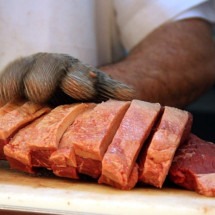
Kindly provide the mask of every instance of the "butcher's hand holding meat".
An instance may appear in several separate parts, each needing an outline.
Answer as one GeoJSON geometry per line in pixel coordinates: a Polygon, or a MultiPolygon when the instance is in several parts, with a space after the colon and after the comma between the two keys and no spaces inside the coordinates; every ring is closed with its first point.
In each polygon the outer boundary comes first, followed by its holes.
{"type": "Polygon", "coordinates": [[[133,89],[130,87],[118,81],[113,79],[105,73],[91,66],[87,65],[72,57],[64,54],[48,53],[39,53],[26,57],[17,59],[9,64],[1,73],[0,82],[0,102],[5,103],[15,98],[26,97],[33,102],[42,103],[50,101],[59,101],[64,102],[64,99],[71,101],[85,101],[106,100],[110,98],[121,100],[131,100],[133,96],[133,89]]]}

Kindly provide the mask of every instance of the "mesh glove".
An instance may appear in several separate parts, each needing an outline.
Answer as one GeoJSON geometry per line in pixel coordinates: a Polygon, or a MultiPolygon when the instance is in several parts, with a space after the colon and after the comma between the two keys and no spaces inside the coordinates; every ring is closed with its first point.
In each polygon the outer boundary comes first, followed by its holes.
{"type": "Polygon", "coordinates": [[[84,64],[77,59],[64,54],[46,53],[38,53],[27,57],[18,59],[12,62],[1,72],[0,81],[0,102],[5,103],[15,98],[22,98],[24,97],[34,102],[39,103],[55,102],[58,103],[65,103],[73,101],[103,101],[109,99],[109,98],[121,100],[131,100],[133,96],[133,89],[122,83],[113,79],[108,75],[101,71],[88,65],[84,64]]]}

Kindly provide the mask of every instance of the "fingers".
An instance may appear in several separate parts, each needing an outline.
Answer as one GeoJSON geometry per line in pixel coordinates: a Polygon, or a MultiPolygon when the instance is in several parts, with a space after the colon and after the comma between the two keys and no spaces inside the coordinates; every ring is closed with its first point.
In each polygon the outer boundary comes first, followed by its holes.
{"type": "Polygon", "coordinates": [[[39,103],[44,103],[48,102],[60,104],[64,102],[83,101],[101,101],[109,99],[109,98],[121,100],[131,100],[133,97],[133,90],[125,84],[110,78],[111,77],[97,69],[85,64],[70,56],[62,54],[44,53],[38,53],[28,57],[18,59],[7,66],[0,77],[0,98],[1,102],[7,102],[15,98],[25,97],[34,102],[39,103]]]}
{"type": "Polygon", "coordinates": [[[97,70],[97,82],[96,86],[98,94],[100,99],[105,100],[112,98],[112,99],[123,100],[132,100],[134,97],[134,92],[133,88],[119,81],[113,79],[108,75],[105,73],[101,71],[97,70]]]}
{"type": "Polygon", "coordinates": [[[15,98],[20,98],[24,96],[24,89],[23,80],[25,76],[30,70],[34,61],[34,59],[31,55],[30,57],[22,58],[16,60],[11,63],[1,72],[0,81],[0,99],[1,103],[5,103],[15,98]]]}
{"type": "Polygon", "coordinates": [[[37,103],[44,103],[48,101],[54,94],[56,89],[60,83],[60,82],[62,78],[66,73],[67,67],[66,61],[64,55],[57,54],[43,53],[39,53],[33,56],[35,60],[30,72],[26,74],[25,78],[24,79],[24,88],[25,96],[30,100],[37,103]]]}
{"type": "Polygon", "coordinates": [[[105,73],[99,70],[88,65],[85,65],[80,62],[77,62],[69,68],[67,73],[64,77],[61,83],[61,89],[68,95],[77,100],[88,101],[101,101],[106,100],[111,98],[121,100],[130,100],[134,97],[134,92],[132,88],[118,81],[113,79],[105,73]]]}
{"type": "Polygon", "coordinates": [[[18,59],[8,65],[4,70],[1,75],[0,80],[0,97],[1,103],[5,103],[9,101],[14,98],[25,97],[34,102],[40,103],[44,103],[48,101],[53,95],[67,69],[68,65],[76,61],[76,59],[63,55],[59,54],[45,53],[38,53],[27,57],[18,59]]]}
{"type": "Polygon", "coordinates": [[[97,95],[96,87],[96,78],[92,74],[90,68],[84,65],[79,62],[77,62],[69,67],[68,71],[64,78],[63,78],[60,86],[64,93],[65,93],[73,98],[77,100],[86,101],[90,101],[95,99],[97,95]]]}

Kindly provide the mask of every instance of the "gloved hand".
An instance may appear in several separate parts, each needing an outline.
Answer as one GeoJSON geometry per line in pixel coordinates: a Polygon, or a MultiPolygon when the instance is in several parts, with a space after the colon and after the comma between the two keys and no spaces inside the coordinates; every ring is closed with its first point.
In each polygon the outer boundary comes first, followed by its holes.
{"type": "Polygon", "coordinates": [[[133,89],[122,83],[113,79],[108,75],[97,69],[85,64],[74,58],[65,54],[45,53],[38,53],[27,57],[18,59],[8,65],[2,72],[0,78],[0,102],[5,103],[12,99],[24,97],[34,102],[40,103],[44,103],[56,100],[61,103],[68,102],[68,100],[77,101],[99,101],[106,100],[110,98],[121,100],[131,100],[133,96],[133,89]]]}

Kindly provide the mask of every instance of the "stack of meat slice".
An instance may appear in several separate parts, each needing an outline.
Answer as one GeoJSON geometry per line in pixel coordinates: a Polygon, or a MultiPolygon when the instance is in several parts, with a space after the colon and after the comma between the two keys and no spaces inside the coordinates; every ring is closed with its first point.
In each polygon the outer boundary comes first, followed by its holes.
{"type": "Polygon", "coordinates": [[[85,110],[89,106],[86,104],[76,104],[74,105],[65,105],[59,106],[51,111],[50,113],[43,116],[38,119],[31,124],[20,130],[4,148],[4,152],[6,156],[9,161],[12,168],[17,169],[31,173],[34,171],[32,167],[41,167],[50,168],[49,158],[52,153],[57,150],[59,142],[63,134],[67,128],[74,120],[76,116],[85,110]]]}
{"type": "MultiPolygon", "coordinates": [[[[215,195],[214,190],[214,160],[210,166],[210,174],[205,174],[208,170],[203,171],[205,164],[203,161],[201,170],[192,169],[192,164],[187,165],[186,174],[181,176],[186,164],[188,158],[190,159],[189,150],[183,150],[183,147],[190,147],[195,151],[192,146],[191,142],[195,144],[201,142],[200,147],[213,148],[209,143],[203,141],[199,141],[190,134],[192,122],[192,117],[189,112],[170,107],[162,107],[157,103],[151,103],[138,100],[128,101],[109,100],[98,104],[86,103],[59,106],[51,110],[47,107],[43,107],[33,104],[27,108],[30,103],[17,102],[17,105],[12,103],[8,104],[0,109],[0,120],[5,123],[5,128],[9,127],[10,133],[4,132],[2,138],[4,141],[4,153],[12,168],[31,173],[39,170],[39,167],[43,167],[53,171],[57,176],[78,179],[81,174],[89,175],[100,183],[107,184],[118,188],[127,190],[132,188],[139,182],[149,184],[161,188],[170,170],[170,174],[172,181],[189,189],[200,190],[208,190],[199,193],[206,195],[215,195]],[[200,188],[196,189],[196,186],[190,186],[188,181],[194,176],[195,174],[196,183],[200,188]],[[12,117],[16,115],[15,119],[14,130],[9,126],[12,117]],[[181,149],[185,155],[181,156],[181,149]],[[27,110],[30,114],[24,114],[27,110]],[[3,109],[7,106],[7,111],[3,109]],[[39,110],[43,110],[39,115],[39,110]],[[189,170],[193,174],[188,174],[189,170]]],[[[209,153],[206,149],[204,157],[207,157],[209,153]]],[[[196,154],[200,153],[198,149],[196,154]]]]}
{"type": "Polygon", "coordinates": [[[143,149],[139,156],[139,181],[161,188],[167,175],[173,159],[175,152],[181,142],[182,143],[188,137],[191,127],[192,121],[192,117],[188,112],[180,110],[175,108],[169,107],[164,107],[164,111],[160,120],[160,121],[152,134],[152,136],[148,143],[143,149]]]}
{"type": "Polygon", "coordinates": [[[72,123],[65,132],[60,140],[58,147],[58,149],[51,154],[49,160],[52,169],[55,175],[63,177],[73,178],[74,179],[78,179],[79,177],[77,171],[77,164],[73,145],[70,140],[72,137],[70,131],[74,127],[72,126],[76,124],[77,120],[87,113],[91,111],[94,106],[95,108],[95,104],[90,104],[88,108],[84,113],[79,115],[75,120],[75,123],[72,123]]]}
{"type": "Polygon", "coordinates": [[[18,130],[34,120],[44,114],[50,111],[50,108],[30,102],[31,101],[14,101],[7,104],[0,108],[0,159],[5,159],[5,154],[4,156],[3,149],[4,145],[6,145],[12,137],[18,130]]]}
{"type": "Polygon", "coordinates": [[[119,128],[116,133],[106,153],[102,162],[102,175],[99,180],[99,183],[109,184],[116,187],[123,189],[129,189],[133,188],[136,184],[138,180],[138,166],[136,163],[137,157],[145,141],[149,135],[159,113],[161,108],[160,104],[154,104],[136,100],[133,100],[121,123],[119,128]]]}
{"type": "Polygon", "coordinates": [[[101,173],[101,164],[104,154],[114,135],[124,115],[130,104],[130,102],[118,101],[110,100],[97,105],[93,109],[89,110],[78,117],[72,125],[68,128],[66,132],[63,136],[61,140],[59,149],[51,156],[51,160],[53,164],[54,173],[66,177],[77,178],[77,175],[71,175],[67,170],[67,174],[65,171],[67,167],[73,168],[73,172],[77,167],[79,173],[86,174],[94,178],[98,178],[101,173]],[[58,162],[58,160],[64,158],[64,164],[58,162]]]}

